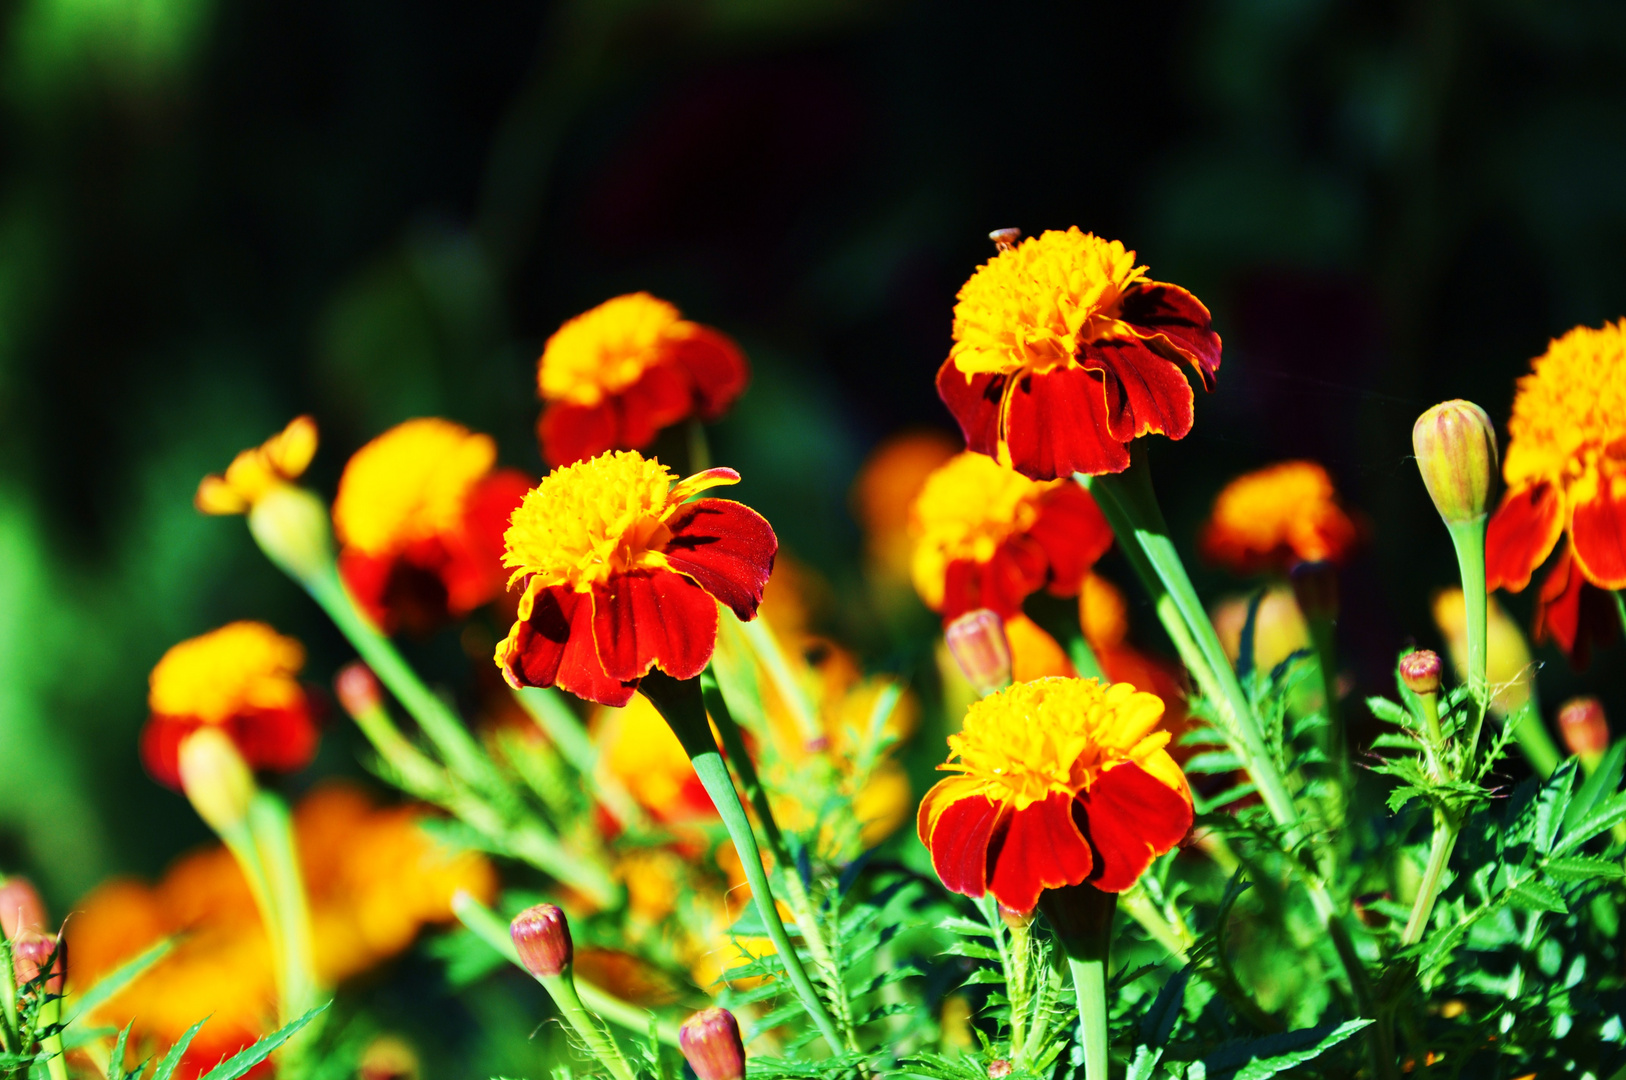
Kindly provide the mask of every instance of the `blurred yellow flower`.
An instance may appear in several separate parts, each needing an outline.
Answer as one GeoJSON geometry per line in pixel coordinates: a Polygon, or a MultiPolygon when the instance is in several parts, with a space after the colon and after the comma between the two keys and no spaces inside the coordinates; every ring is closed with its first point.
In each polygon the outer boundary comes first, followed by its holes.
{"type": "Polygon", "coordinates": [[[214,515],[244,514],[269,491],[301,476],[313,458],[318,444],[318,434],[314,419],[308,416],[300,416],[291,421],[285,428],[258,447],[249,448],[238,453],[223,475],[211,475],[204,478],[196,492],[195,506],[204,513],[214,515]]]}
{"type": "MultiPolygon", "coordinates": [[[[1505,715],[1519,708],[1529,700],[1535,670],[1528,644],[1517,624],[1499,604],[1494,596],[1489,596],[1487,610],[1487,679],[1494,691],[1491,707],[1494,712],[1505,715]]],[[[1432,605],[1434,619],[1446,642],[1451,661],[1459,679],[1465,679],[1467,648],[1465,601],[1460,587],[1450,587],[1435,593],[1432,605]]]]}

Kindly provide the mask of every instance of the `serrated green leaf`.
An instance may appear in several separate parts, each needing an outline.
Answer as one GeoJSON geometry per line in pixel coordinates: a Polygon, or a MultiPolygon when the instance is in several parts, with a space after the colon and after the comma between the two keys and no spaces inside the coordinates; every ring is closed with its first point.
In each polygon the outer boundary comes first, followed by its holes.
{"type": "Polygon", "coordinates": [[[1565,829],[1563,836],[1552,849],[1553,855],[1561,855],[1575,848],[1626,819],[1626,794],[1617,794],[1599,802],[1573,825],[1565,829]]]}
{"type": "Polygon", "coordinates": [[[1373,696],[1366,699],[1367,708],[1380,720],[1402,727],[1417,727],[1414,717],[1401,706],[1383,697],[1373,696]]]}
{"type": "Polygon", "coordinates": [[[1580,821],[1600,803],[1619,790],[1623,771],[1626,767],[1626,741],[1617,741],[1612,745],[1599,764],[1571,800],[1564,821],[1564,832],[1572,831],[1580,821]]]}
{"type": "Polygon", "coordinates": [[[1604,880],[1617,881],[1626,878],[1626,867],[1615,861],[1603,858],[1578,856],[1561,858],[1550,858],[1543,863],[1542,868],[1547,875],[1562,882],[1573,882],[1593,880],[1604,880]]]}
{"type": "Polygon", "coordinates": [[[1186,989],[1195,967],[1189,963],[1164,983],[1140,1024],[1140,1039],[1142,1045],[1160,1051],[1166,1044],[1180,1015],[1186,989]]]}
{"type": "Polygon", "coordinates": [[[1221,774],[1239,771],[1245,766],[1242,760],[1237,754],[1227,750],[1200,753],[1192,756],[1183,767],[1187,774],[1221,774]]]}
{"type": "Polygon", "coordinates": [[[993,931],[985,925],[959,916],[952,916],[938,922],[935,928],[953,933],[971,935],[989,938],[993,937],[993,931]]]}
{"type": "Polygon", "coordinates": [[[1545,854],[1550,852],[1569,804],[1577,762],[1573,757],[1561,763],[1543,786],[1536,800],[1533,840],[1538,851],[1545,854]]]}
{"type": "Polygon", "coordinates": [[[200,1029],[207,1021],[207,1017],[195,1024],[180,1037],[160,1061],[157,1066],[151,1080],[170,1080],[178,1066],[182,1057],[200,1029]]]}
{"type": "Polygon", "coordinates": [[[310,1010],[303,1015],[211,1069],[200,1080],[238,1080],[259,1064],[290,1038],[328,1008],[330,1003],[325,1003],[310,1010]]]}
{"type": "Polygon", "coordinates": [[[1203,1059],[1186,1072],[1188,1080],[1264,1080],[1309,1061],[1373,1023],[1370,1019],[1348,1021],[1335,1026],[1330,1024],[1288,1032],[1223,1048],[1203,1059]]]}
{"type": "Polygon", "coordinates": [[[1509,901],[1511,905],[1522,910],[1533,910],[1564,914],[1568,914],[1568,907],[1559,893],[1551,886],[1539,880],[1528,880],[1520,883],[1509,890],[1509,901]]]}
{"type": "Polygon", "coordinates": [[[1002,973],[998,970],[990,968],[979,968],[971,973],[961,984],[963,986],[989,984],[1003,985],[1006,981],[1002,973]]]}
{"type": "Polygon", "coordinates": [[[99,980],[84,993],[76,997],[67,1024],[72,1024],[113,997],[166,955],[173,948],[174,938],[164,938],[99,980]]]}
{"type": "Polygon", "coordinates": [[[1001,960],[999,953],[993,948],[963,941],[957,941],[950,944],[944,951],[944,955],[954,955],[997,962],[1001,960]]]}

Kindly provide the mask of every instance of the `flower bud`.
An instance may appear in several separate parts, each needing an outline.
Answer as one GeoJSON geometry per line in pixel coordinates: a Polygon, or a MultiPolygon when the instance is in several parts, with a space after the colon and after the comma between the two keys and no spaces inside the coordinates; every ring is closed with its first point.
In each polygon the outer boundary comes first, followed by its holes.
{"type": "Polygon", "coordinates": [[[382,706],[382,691],[376,676],[364,662],[358,660],[345,665],[337,674],[334,681],[336,695],[346,712],[353,717],[375,711],[382,706]]]}
{"type": "Polygon", "coordinates": [[[257,789],[252,775],[241,753],[228,735],[218,727],[207,724],[182,739],[178,752],[178,769],[183,790],[199,815],[218,835],[243,827],[257,789]]]}
{"type": "Polygon", "coordinates": [[[1566,746],[1571,753],[1583,759],[1595,761],[1609,747],[1610,737],[1606,716],[1601,702],[1593,697],[1576,697],[1565,703],[1558,712],[1558,723],[1566,746]]]}
{"type": "Polygon", "coordinates": [[[525,967],[536,977],[551,977],[559,975],[573,963],[573,945],[567,920],[559,906],[544,903],[533,906],[520,913],[511,921],[511,937],[525,967]]]}
{"type": "Polygon", "coordinates": [[[989,1063],[986,1073],[990,1080],[1003,1080],[1011,1074],[1014,1067],[1012,1062],[1007,1059],[997,1059],[989,1063]]]}
{"type": "Polygon", "coordinates": [[[1430,650],[1417,650],[1403,656],[1398,664],[1399,675],[1404,685],[1415,694],[1436,694],[1440,689],[1443,664],[1438,654],[1430,650]]]}
{"type": "Polygon", "coordinates": [[[960,669],[976,691],[984,696],[1009,686],[1012,675],[1012,654],[1003,621],[999,615],[990,609],[982,608],[965,613],[951,622],[945,631],[945,640],[960,669]]]}
{"type": "Polygon", "coordinates": [[[1486,514],[1498,468],[1498,452],[1495,432],[1489,418],[1480,407],[1467,401],[1453,400],[1435,406],[1418,417],[1413,430],[1414,450],[1424,483],[1441,517],[1448,525],[1472,521],[1486,514]]]}
{"type": "Polygon", "coordinates": [[[1295,565],[1289,573],[1295,599],[1303,615],[1312,622],[1330,623],[1337,618],[1339,606],[1339,585],[1336,565],[1328,561],[1305,561],[1295,565]]]}
{"type": "Polygon", "coordinates": [[[314,493],[291,484],[283,483],[274,486],[257,499],[247,514],[250,531],[263,552],[283,571],[301,581],[309,580],[334,563],[333,543],[327,508],[314,493]]]}
{"type": "Polygon", "coordinates": [[[745,1074],[745,1054],[739,1026],[733,1014],[724,1008],[710,1007],[694,1014],[680,1027],[679,1040],[681,1051],[699,1080],[741,1080],[745,1074]]]}
{"type": "Polygon", "coordinates": [[[0,884],[0,929],[7,939],[15,939],[27,932],[44,932],[47,912],[37,891],[28,879],[21,877],[10,877],[0,884]]]}
{"type": "Polygon", "coordinates": [[[45,984],[50,994],[61,994],[66,964],[66,944],[60,938],[33,931],[26,931],[11,942],[13,968],[16,987],[21,988],[36,979],[49,965],[50,977],[45,984]]]}

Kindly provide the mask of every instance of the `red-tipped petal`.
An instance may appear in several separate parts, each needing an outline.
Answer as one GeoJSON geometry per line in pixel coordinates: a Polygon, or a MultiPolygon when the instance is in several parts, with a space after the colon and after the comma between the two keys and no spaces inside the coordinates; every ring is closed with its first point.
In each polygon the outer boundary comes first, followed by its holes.
{"type": "Polygon", "coordinates": [[[695,325],[688,335],[670,344],[672,361],[685,369],[690,376],[695,409],[704,420],[710,421],[719,418],[748,385],[750,371],[745,356],[736,343],[726,335],[707,327],[695,325]]]}
{"type": "Polygon", "coordinates": [[[1570,532],[1574,556],[1589,582],[1602,589],[1611,590],[1626,588],[1626,501],[1612,498],[1607,479],[1594,499],[1574,505],[1571,511],[1570,532]]]}
{"type": "Polygon", "coordinates": [[[616,446],[618,426],[612,403],[608,400],[592,407],[553,402],[546,406],[538,424],[538,433],[543,457],[549,466],[556,467],[591,458],[616,446]]]}
{"type": "Polygon", "coordinates": [[[1194,394],[1186,377],[1177,364],[1156,354],[1147,343],[1137,339],[1104,339],[1085,346],[1080,352],[1079,361],[1088,370],[1102,370],[1105,375],[1107,435],[1123,443],[1148,433],[1158,433],[1179,440],[1189,433],[1194,421],[1194,394]]]}
{"type": "Polygon", "coordinates": [[[1060,369],[1042,375],[1022,374],[1010,389],[1003,431],[1013,469],[1031,478],[1045,481],[1079,472],[1094,475],[1119,472],[1128,467],[1129,457],[1124,441],[1112,437],[1105,410],[1106,396],[1101,372],[1074,368],[1060,369]]]}
{"type": "Polygon", "coordinates": [[[1049,591],[1058,596],[1076,596],[1086,574],[1112,545],[1113,533],[1103,514],[1089,493],[1075,483],[1066,483],[1047,493],[1040,504],[1039,514],[1027,535],[1042,547],[1049,565],[1049,591]]]}
{"type": "Polygon", "coordinates": [[[779,543],[770,525],[763,517],[739,502],[704,497],[686,505],[667,522],[673,534],[663,550],[670,568],[688,576],[718,601],[731,608],[742,621],[754,618],[773,566],[779,543]]]}
{"type": "Polygon", "coordinates": [[[1072,797],[1064,792],[1051,793],[1048,798],[1013,813],[993,859],[994,869],[988,888],[1005,908],[1028,913],[1036,906],[1042,889],[1081,884],[1091,872],[1093,862],[1092,853],[1071,817],[1072,797]]]}
{"type": "Polygon", "coordinates": [[[986,890],[989,847],[993,832],[1002,815],[1004,807],[980,794],[956,799],[934,812],[935,818],[927,845],[931,852],[933,866],[945,886],[951,891],[974,897],[981,897],[986,890]]]}
{"type": "Polygon", "coordinates": [[[555,586],[537,595],[531,618],[519,623],[515,643],[504,658],[504,673],[512,686],[551,686],[556,685],[580,697],[606,705],[623,706],[631,699],[637,685],[610,678],[604,671],[593,644],[593,607],[590,596],[555,586]]]}
{"type": "Polygon", "coordinates": [[[660,570],[619,575],[593,589],[593,634],[600,663],[610,677],[624,681],[640,679],[654,663],[673,678],[690,679],[704,671],[714,649],[717,629],[717,604],[704,590],[680,574],[660,570]]]}
{"type": "Polygon", "coordinates": [[[1095,864],[1089,881],[1105,892],[1122,892],[1134,884],[1156,856],[1176,846],[1189,830],[1193,821],[1193,807],[1183,794],[1168,786],[1131,761],[1103,772],[1090,789],[1078,796],[1082,830],[1095,854],[1095,864]]]}
{"type": "Polygon", "coordinates": [[[1504,588],[1512,592],[1522,591],[1528,584],[1534,571],[1550,554],[1563,530],[1563,500],[1555,485],[1543,482],[1531,486],[1507,491],[1487,526],[1486,547],[1487,587],[1492,590],[1504,588]]]}
{"type": "Polygon", "coordinates": [[[1593,645],[1606,646],[1615,639],[1616,616],[1606,594],[1588,583],[1582,570],[1573,557],[1573,549],[1567,545],[1543,582],[1538,594],[1532,635],[1538,643],[1552,640],[1564,652],[1574,670],[1583,670],[1588,666],[1593,645]]]}
{"type": "Polygon", "coordinates": [[[1189,362],[1197,370],[1206,390],[1212,392],[1221,359],[1221,338],[1212,329],[1212,314],[1198,299],[1185,289],[1166,283],[1149,283],[1125,296],[1120,318],[1135,328],[1155,351],[1174,362],[1189,362]]]}
{"type": "Polygon", "coordinates": [[[1001,402],[1009,376],[992,374],[976,374],[968,381],[951,359],[940,367],[936,381],[940,397],[958,423],[969,450],[996,457],[998,453],[1001,402]]]}

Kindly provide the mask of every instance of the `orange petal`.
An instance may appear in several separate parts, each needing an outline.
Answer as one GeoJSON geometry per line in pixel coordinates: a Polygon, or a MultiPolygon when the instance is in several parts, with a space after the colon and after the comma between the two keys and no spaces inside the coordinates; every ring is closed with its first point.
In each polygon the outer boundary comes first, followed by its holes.
{"type": "Polygon", "coordinates": [[[1066,792],[1052,792],[1045,801],[1034,803],[1011,815],[1009,825],[993,859],[994,872],[988,888],[1005,908],[1024,913],[1035,908],[1042,889],[1081,884],[1092,871],[1093,856],[1072,817],[1073,798],[1066,792]]]}
{"type": "Polygon", "coordinates": [[[1594,585],[1607,590],[1626,588],[1626,499],[1613,498],[1612,485],[1604,480],[1593,499],[1575,504],[1571,509],[1570,531],[1574,556],[1588,580],[1594,585]]]}

